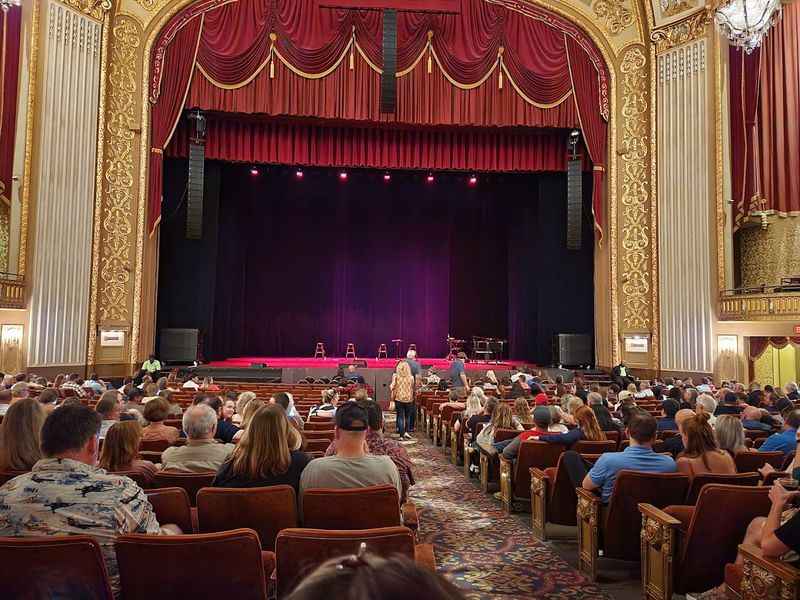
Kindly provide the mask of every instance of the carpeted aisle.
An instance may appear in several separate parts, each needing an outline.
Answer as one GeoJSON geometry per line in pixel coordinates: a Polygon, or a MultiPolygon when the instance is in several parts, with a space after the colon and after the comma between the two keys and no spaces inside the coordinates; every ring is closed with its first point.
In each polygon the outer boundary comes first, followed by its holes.
{"type": "Polygon", "coordinates": [[[499,502],[486,495],[465,479],[461,470],[448,462],[440,450],[421,440],[404,444],[414,461],[416,485],[411,488],[411,497],[420,511],[421,542],[434,544],[438,568],[450,579],[468,592],[470,599],[514,598],[579,599],[608,598],[596,585],[592,584],[545,544],[535,540],[530,529],[518,520],[505,514],[499,502]]]}

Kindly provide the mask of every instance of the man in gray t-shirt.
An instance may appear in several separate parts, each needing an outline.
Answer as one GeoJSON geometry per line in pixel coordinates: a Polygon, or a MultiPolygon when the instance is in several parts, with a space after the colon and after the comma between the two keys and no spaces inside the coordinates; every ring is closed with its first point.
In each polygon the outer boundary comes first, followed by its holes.
{"type": "Polygon", "coordinates": [[[300,493],[313,488],[332,488],[336,489],[355,488],[386,484],[394,486],[398,492],[398,498],[402,496],[402,486],[399,474],[393,461],[387,456],[375,456],[367,453],[366,436],[368,425],[368,416],[363,408],[354,402],[348,402],[338,407],[336,415],[336,456],[313,459],[303,471],[300,482],[300,493]]]}

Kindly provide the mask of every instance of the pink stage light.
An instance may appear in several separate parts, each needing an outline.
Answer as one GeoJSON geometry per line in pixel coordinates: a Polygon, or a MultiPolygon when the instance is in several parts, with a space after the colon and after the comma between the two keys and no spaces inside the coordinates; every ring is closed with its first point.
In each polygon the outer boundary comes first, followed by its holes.
{"type": "Polygon", "coordinates": [[[432,183],[434,182],[434,176],[431,174],[429,174],[426,179],[427,183],[431,184],[432,183]]]}
{"type": "Polygon", "coordinates": [[[339,173],[339,179],[342,181],[346,181],[348,178],[348,173],[344,171],[343,171],[339,173]]]}
{"type": "Polygon", "coordinates": [[[295,174],[297,179],[302,179],[304,175],[303,171],[300,169],[298,169],[295,174]]]}
{"type": "Polygon", "coordinates": [[[251,176],[257,176],[259,175],[259,171],[258,168],[254,167],[251,167],[250,172],[251,176]]]}
{"type": "Polygon", "coordinates": [[[470,186],[475,186],[477,183],[477,177],[474,175],[470,176],[470,177],[468,182],[470,186]]]}
{"type": "Polygon", "coordinates": [[[389,182],[391,180],[391,176],[389,173],[385,173],[383,176],[383,178],[385,182],[389,182]]]}

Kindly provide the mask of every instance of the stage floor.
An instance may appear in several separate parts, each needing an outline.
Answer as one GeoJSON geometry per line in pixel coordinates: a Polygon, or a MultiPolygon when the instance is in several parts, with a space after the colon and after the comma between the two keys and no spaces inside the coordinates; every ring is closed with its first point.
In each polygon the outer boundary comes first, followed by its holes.
{"type": "MultiPolygon", "coordinates": [[[[352,360],[342,357],[329,357],[325,359],[302,357],[273,357],[251,356],[229,358],[222,361],[212,361],[206,366],[232,368],[243,367],[250,367],[252,363],[263,364],[272,368],[306,368],[310,369],[319,368],[326,369],[337,368],[340,363],[347,363],[352,360]]],[[[519,363],[515,361],[488,362],[484,361],[472,361],[465,364],[467,370],[508,370],[516,367],[519,363]]],[[[368,369],[394,369],[398,359],[394,358],[383,359],[367,358],[358,358],[365,361],[368,369]]],[[[419,363],[426,366],[433,365],[440,371],[448,370],[450,363],[446,359],[438,358],[417,358],[419,363]]]]}

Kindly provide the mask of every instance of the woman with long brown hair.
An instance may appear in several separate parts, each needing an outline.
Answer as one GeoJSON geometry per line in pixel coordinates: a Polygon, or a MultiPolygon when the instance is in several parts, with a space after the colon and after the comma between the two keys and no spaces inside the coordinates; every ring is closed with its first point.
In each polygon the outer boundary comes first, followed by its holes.
{"type": "Polygon", "coordinates": [[[540,436],[538,440],[549,442],[563,444],[567,446],[571,446],[577,442],[582,440],[591,441],[603,441],[607,439],[600,426],[594,411],[589,406],[581,406],[575,410],[574,417],[577,427],[566,433],[540,436]]]}
{"type": "Polygon", "coordinates": [[[676,460],[678,471],[687,474],[690,478],[701,473],[736,474],[735,462],[731,456],[719,447],[714,432],[709,423],[707,413],[701,412],[680,422],[679,429],[685,450],[676,460]]]}
{"type": "Polygon", "coordinates": [[[212,485],[218,487],[260,487],[287,484],[292,486],[299,494],[299,481],[303,470],[310,460],[309,455],[297,450],[292,450],[293,442],[292,427],[283,408],[276,404],[269,404],[258,409],[252,417],[238,444],[228,460],[222,465],[212,485]]]}
{"type": "Polygon", "coordinates": [[[492,415],[489,425],[485,426],[478,435],[476,441],[480,447],[489,452],[493,453],[497,450],[493,447],[497,431],[501,429],[515,429],[521,432],[524,428],[515,418],[511,407],[508,403],[500,402],[495,409],[492,415]]]}
{"type": "Polygon", "coordinates": [[[157,471],[156,466],[150,461],[139,459],[139,447],[142,437],[142,428],[138,421],[134,420],[119,421],[110,427],[105,436],[99,462],[100,467],[110,472],[133,471],[140,473],[147,479],[152,479],[157,471]]]}
{"type": "Polygon", "coordinates": [[[40,432],[47,414],[43,405],[33,398],[25,398],[10,405],[0,426],[0,470],[29,471],[38,460],[42,458],[40,447],[40,432]]]}

